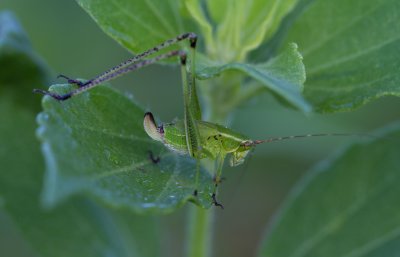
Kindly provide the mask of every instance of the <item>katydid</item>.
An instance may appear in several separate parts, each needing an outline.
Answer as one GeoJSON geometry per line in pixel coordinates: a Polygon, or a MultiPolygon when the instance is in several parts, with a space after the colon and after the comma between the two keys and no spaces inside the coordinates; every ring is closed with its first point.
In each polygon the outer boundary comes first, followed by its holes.
{"type": "MultiPolygon", "coordinates": [[[[230,129],[220,125],[202,120],[201,111],[197,95],[195,82],[195,51],[197,40],[197,35],[193,33],[185,33],[166,41],[140,54],[85,82],[61,75],[59,76],[65,78],[69,84],[75,84],[79,87],[66,94],[61,95],[35,88],[34,92],[50,96],[59,101],[63,101],[92,88],[104,82],[111,80],[124,74],[152,64],[161,60],[173,57],[179,57],[181,65],[181,70],[184,101],[184,118],[175,122],[164,124],[157,126],[152,113],[147,112],[144,117],[144,128],[148,135],[153,139],[161,142],[171,150],[179,153],[189,155],[198,161],[201,159],[208,158],[215,161],[216,167],[214,178],[215,188],[211,197],[214,205],[223,207],[216,199],[217,187],[221,180],[222,169],[226,156],[230,157],[229,161],[231,166],[236,166],[242,164],[252,148],[259,144],[264,143],[296,138],[316,136],[326,136],[330,135],[335,136],[348,135],[350,134],[314,134],[271,138],[264,140],[252,140],[245,136],[230,129]],[[189,40],[191,52],[190,59],[190,70],[187,69],[187,55],[185,51],[179,50],[174,50],[149,59],[143,59],[156,53],[165,48],[184,40],[189,40]]],[[[199,169],[199,163],[198,165],[196,179],[197,184],[199,169]]],[[[151,155],[152,162],[157,163],[156,159],[151,155]]],[[[193,195],[197,195],[196,189],[193,195]]]]}

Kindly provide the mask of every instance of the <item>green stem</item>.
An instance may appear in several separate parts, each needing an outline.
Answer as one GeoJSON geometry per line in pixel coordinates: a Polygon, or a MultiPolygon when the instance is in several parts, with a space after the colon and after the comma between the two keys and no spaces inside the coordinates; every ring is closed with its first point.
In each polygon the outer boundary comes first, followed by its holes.
{"type": "Polygon", "coordinates": [[[189,238],[188,236],[187,252],[186,257],[211,257],[212,242],[212,238],[213,230],[212,228],[214,216],[214,208],[207,210],[198,207],[194,205],[190,205],[188,224],[189,224],[188,231],[189,238]]]}

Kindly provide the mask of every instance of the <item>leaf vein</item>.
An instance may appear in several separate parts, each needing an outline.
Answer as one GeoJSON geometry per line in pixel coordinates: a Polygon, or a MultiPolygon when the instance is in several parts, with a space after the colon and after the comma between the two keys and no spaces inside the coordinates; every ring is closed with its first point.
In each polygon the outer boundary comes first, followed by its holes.
{"type": "Polygon", "coordinates": [[[379,6],[379,4],[374,8],[373,8],[367,12],[363,13],[363,14],[356,17],[340,29],[333,33],[331,33],[326,37],[323,39],[317,40],[313,42],[317,42],[316,44],[312,45],[311,44],[309,48],[303,50],[302,53],[304,57],[309,54],[323,46],[324,44],[341,33],[345,31],[351,27],[352,26],[369,17],[370,14],[374,12],[380,7],[384,4],[382,2],[379,6]]]}
{"type": "Polygon", "coordinates": [[[73,125],[75,126],[70,126],[71,128],[79,130],[81,129],[88,130],[92,132],[94,132],[106,135],[111,137],[115,137],[123,139],[127,139],[130,140],[135,141],[154,142],[151,139],[138,137],[134,135],[127,135],[119,133],[115,133],[110,131],[104,130],[100,130],[96,128],[88,126],[87,126],[73,125]]]}
{"type": "Polygon", "coordinates": [[[128,12],[128,8],[123,8],[120,3],[121,2],[115,1],[110,1],[110,3],[114,4],[116,7],[120,9],[120,11],[133,21],[145,28],[147,31],[155,36],[155,38],[159,38],[161,35],[166,38],[167,38],[167,35],[162,31],[157,30],[157,31],[152,27],[148,25],[144,22],[128,12]]]}
{"type": "Polygon", "coordinates": [[[157,8],[153,5],[154,4],[148,1],[150,0],[145,0],[145,3],[153,13],[159,20],[162,25],[170,34],[174,35],[174,30],[170,25],[169,21],[167,21],[164,17],[164,15],[160,14],[160,13],[157,8]]]}
{"type": "Polygon", "coordinates": [[[339,58],[333,61],[325,63],[324,65],[320,65],[313,69],[308,69],[308,74],[315,73],[317,72],[328,68],[340,64],[359,58],[374,51],[379,50],[380,48],[390,44],[399,40],[400,38],[400,34],[399,36],[386,40],[377,45],[375,45],[364,50],[341,58],[339,58]]]}

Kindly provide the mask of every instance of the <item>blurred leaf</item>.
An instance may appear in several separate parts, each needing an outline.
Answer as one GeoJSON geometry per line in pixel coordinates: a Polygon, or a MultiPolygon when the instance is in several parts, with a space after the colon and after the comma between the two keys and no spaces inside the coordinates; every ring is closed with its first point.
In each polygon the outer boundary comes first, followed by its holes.
{"type": "Polygon", "coordinates": [[[399,156],[400,148],[400,123],[388,129],[385,137],[368,142],[352,145],[338,156],[322,163],[313,170],[299,184],[292,193],[271,229],[261,249],[259,256],[311,257],[316,256],[346,256],[350,257],[397,256],[400,251],[400,209],[398,205],[400,193],[400,160],[399,156]]]}
{"type": "Polygon", "coordinates": [[[47,73],[45,65],[37,55],[33,51],[30,43],[25,33],[11,12],[0,12],[0,86],[0,94],[7,94],[19,103],[32,107],[38,98],[32,97],[32,88],[36,87],[38,88],[43,87],[43,84],[47,83],[47,73]]]}
{"type": "Polygon", "coordinates": [[[199,55],[198,62],[196,65],[196,74],[199,79],[207,79],[219,75],[223,72],[231,70],[235,70],[240,71],[256,80],[276,95],[283,99],[304,112],[310,112],[310,105],[306,102],[302,96],[303,84],[305,80],[305,73],[304,66],[302,62],[302,57],[297,49],[297,45],[292,43],[278,56],[264,63],[259,64],[239,63],[233,63],[222,65],[219,64],[206,59],[206,57],[199,55]]]}
{"type": "MultiPolygon", "coordinates": [[[[21,80],[17,76],[0,82],[0,161],[1,165],[0,174],[0,185],[1,207],[11,219],[36,256],[57,256],[61,257],[74,256],[143,256],[159,256],[158,236],[152,219],[136,217],[127,212],[120,211],[110,212],[86,200],[76,199],[50,212],[43,211],[40,207],[39,201],[44,167],[43,159],[40,153],[40,146],[34,134],[36,126],[34,109],[38,109],[40,105],[37,97],[35,102],[28,99],[22,105],[14,100],[19,96],[29,93],[29,98],[33,98],[31,88],[33,83],[45,84],[46,72],[39,63],[39,67],[34,67],[37,58],[29,59],[34,55],[28,47],[28,40],[13,16],[9,13],[0,13],[0,21],[7,19],[7,23],[0,22],[1,26],[8,29],[0,31],[2,42],[8,42],[6,48],[0,48],[0,64],[5,58],[14,65],[2,66],[3,71],[20,72],[26,76],[21,80]],[[18,51],[25,47],[24,51],[18,51]],[[7,32],[6,36],[2,32],[7,32]]],[[[0,251],[0,255],[7,254],[0,251]]]]}
{"type": "Polygon", "coordinates": [[[288,32],[291,28],[293,24],[303,13],[307,9],[309,5],[313,3],[316,0],[299,0],[292,10],[283,18],[281,23],[274,34],[269,40],[265,40],[262,45],[261,45],[256,49],[249,54],[249,60],[258,62],[263,60],[267,60],[272,57],[278,54],[281,47],[286,45],[282,43],[284,43],[287,36],[288,32]]]}
{"type": "MultiPolygon", "coordinates": [[[[207,171],[202,171],[199,188],[196,188],[195,181],[196,166],[194,160],[178,155],[167,149],[160,143],[153,140],[146,134],[143,128],[144,111],[135,105],[130,99],[107,87],[99,87],[64,102],[58,102],[48,96],[43,99],[44,112],[39,115],[38,120],[40,127],[38,133],[43,145],[43,150],[46,160],[47,171],[45,185],[44,200],[47,205],[52,205],[58,201],[72,194],[83,190],[88,192],[110,205],[115,206],[127,206],[137,212],[166,213],[174,210],[189,200],[197,201],[204,207],[210,207],[213,180],[207,171]],[[161,159],[158,163],[152,163],[151,156],[161,159]],[[193,197],[193,193],[195,189],[199,190],[198,198],[193,197]]],[[[72,90],[71,86],[56,85],[50,89],[60,93],[72,90]]]]}
{"type": "Polygon", "coordinates": [[[106,33],[128,49],[134,53],[141,52],[164,41],[175,37],[179,34],[184,32],[191,27],[191,23],[183,18],[180,12],[180,1],[172,0],[164,0],[152,1],[148,0],[142,1],[118,0],[113,1],[101,0],[77,0],[81,7],[87,11],[96,22],[106,33]]]}
{"type": "Polygon", "coordinates": [[[333,1],[325,0],[315,0],[291,29],[288,38],[288,42],[296,41],[303,54],[307,73],[307,80],[305,88],[305,96],[315,107],[317,111],[324,112],[349,111],[374,99],[387,95],[393,95],[400,96],[400,75],[398,67],[400,66],[400,46],[399,42],[400,28],[400,2],[396,0],[354,0],[350,1],[344,0],[333,1]]]}
{"type": "Polygon", "coordinates": [[[243,60],[248,52],[258,47],[264,40],[269,39],[277,29],[285,15],[291,11],[299,0],[284,0],[280,1],[268,0],[256,0],[252,1],[234,0],[221,0],[219,1],[207,0],[208,9],[210,14],[216,25],[216,39],[220,47],[216,50],[222,53],[223,56],[227,56],[227,60],[243,60]],[[235,59],[228,55],[232,55],[239,56],[235,59]]]}
{"type": "Polygon", "coordinates": [[[206,15],[203,10],[201,4],[198,0],[184,0],[185,6],[187,11],[197,23],[202,32],[202,35],[204,39],[205,43],[205,48],[206,48],[208,52],[210,52],[214,51],[216,47],[214,41],[214,37],[213,28],[206,16],[206,15]]]}

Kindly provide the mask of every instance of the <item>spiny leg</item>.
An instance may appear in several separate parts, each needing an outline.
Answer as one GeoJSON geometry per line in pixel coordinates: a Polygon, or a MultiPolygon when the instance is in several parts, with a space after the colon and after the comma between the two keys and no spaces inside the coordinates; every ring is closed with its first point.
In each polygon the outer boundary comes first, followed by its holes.
{"type": "MultiPolygon", "coordinates": [[[[185,39],[189,39],[191,48],[194,49],[196,45],[197,39],[197,35],[191,32],[187,32],[177,36],[176,38],[170,39],[158,45],[123,62],[118,65],[95,77],[85,82],[80,81],[76,79],[72,79],[64,75],[60,75],[58,76],[66,79],[68,83],[77,85],[80,87],[85,87],[89,85],[92,85],[94,81],[98,81],[100,80],[103,82],[108,80],[102,80],[105,78],[109,78],[112,74],[116,73],[121,70],[124,70],[139,61],[148,56],[156,53],[163,49],[175,44],[185,39]]],[[[58,100],[65,100],[71,97],[71,96],[64,95],[64,97],[55,97],[51,94],[47,94],[58,100]]],[[[45,94],[43,90],[36,90],[35,88],[34,93],[40,93],[45,94]]]]}
{"type": "Polygon", "coordinates": [[[196,46],[197,39],[197,35],[196,34],[192,32],[187,32],[189,33],[183,33],[172,39],[170,39],[164,42],[133,57],[108,70],[94,78],[90,80],[89,81],[101,78],[102,77],[107,76],[108,74],[116,72],[116,71],[124,68],[133,64],[134,63],[139,61],[146,57],[156,53],[163,49],[175,44],[184,40],[189,39],[190,43],[190,46],[196,46]]]}
{"type": "Polygon", "coordinates": [[[39,93],[50,96],[57,100],[63,101],[73,96],[83,92],[92,88],[102,83],[116,78],[122,75],[152,64],[164,59],[170,58],[174,56],[183,56],[186,60],[186,54],[184,51],[176,50],[158,56],[151,59],[147,59],[136,63],[131,64],[131,65],[124,68],[111,73],[109,73],[105,76],[100,77],[96,79],[92,80],[88,83],[68,93],[60,95],[58,94],[39,89],[34,89],[33,92],[35,93],[39,93]]]}
{"type": "Polygon", "coordinates": [[[63,78],[67,80],[67,83],[71,84],[75,84],[79,86],[80,87],[84,86],[90,82],[90,80],[85,82],[83,82],[77,79],[72,79],[62,74],[60,74],[56,77],[59,78],[63,78]]]}
{"type": "MultiPolygon", "coordinates": [[[[190,105],[193,103],[191,96],[191,86],[194,86],[191,81],[188,77],[187,66],[186,68],[187,62],[187,56],[181,55],[181,70],[182,82],[184,109],[184,122],[186,139],[186,143],[188,150],[189,155],[194,158],[199,159],[201,148],[200,141],[200,137],[196,121],[202,119],[196,115],[197,111],[198,110],[194,110],[194,106],[190,105]]],[[[190,44],[193,50],[196,44],[195,42],[190,44]]],[[[195,100],[197,101],[197,95],[195,100]]]]}

